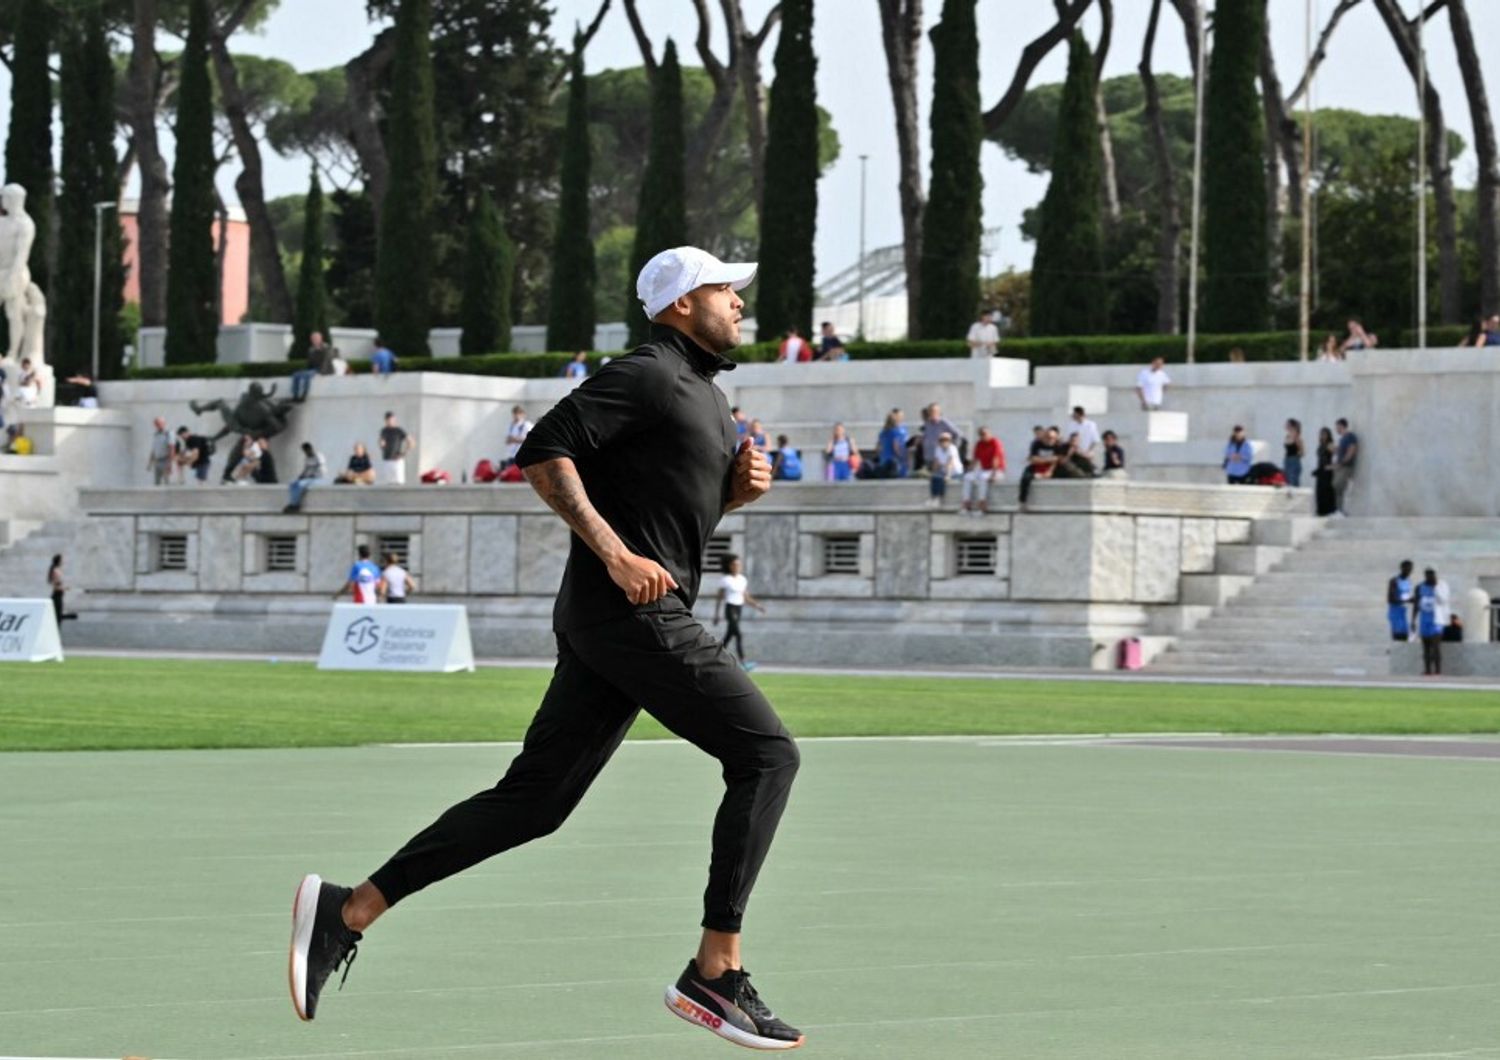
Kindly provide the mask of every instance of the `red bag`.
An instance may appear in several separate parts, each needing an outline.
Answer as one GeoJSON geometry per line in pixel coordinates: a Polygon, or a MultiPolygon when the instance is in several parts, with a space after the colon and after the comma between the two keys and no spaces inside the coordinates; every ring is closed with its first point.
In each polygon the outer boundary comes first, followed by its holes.
{"type": "Polygon", "coordinates": [[[503,470],[498,476],[498,481],[504,483],[518,483],[524,481],[524,475],[521,468],[517,465],[513,463],[503,470]]]}
{"type": "Polygon", "coordinates": [[[447,484],[451,483],[451,475],[443,469],[432,469],[420,475],[420,481],[425,484],[447,484]]]}
{"type": "Polygon", "coordinates": [[[472,474],[472,478],[475,483],[490,483],[496,480],[498,473],[490,459],[480,459],[476,465],[472,474]]]}

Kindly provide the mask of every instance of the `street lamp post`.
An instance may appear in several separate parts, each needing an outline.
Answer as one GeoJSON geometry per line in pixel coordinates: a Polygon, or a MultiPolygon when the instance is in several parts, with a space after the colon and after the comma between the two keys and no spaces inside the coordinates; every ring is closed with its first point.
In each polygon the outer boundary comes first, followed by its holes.
{"type": "Polygon", "coordinates": [[[100,371],[100,356],[102,277],[102,235],[103,215],[107,210],[116,209],[117,203],[112,201],[94,203],[96,223],[94,274],[91,379],[97,383],[100,371]]]}
{"type": "Polygon", "coordinates": [[[866,259],[866,190],[867,154],[861,154],[859,158],[860,162],[860,225],[859,248],[859,284],[858,337],[862,341],[865,337],[866,259]]]}

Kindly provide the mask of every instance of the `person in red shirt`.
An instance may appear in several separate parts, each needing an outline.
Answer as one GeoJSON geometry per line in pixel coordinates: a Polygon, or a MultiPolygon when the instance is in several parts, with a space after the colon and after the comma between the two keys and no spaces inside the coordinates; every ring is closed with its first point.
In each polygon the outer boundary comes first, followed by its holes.
{"type": "Polygon", "coordinates": [[[796,327],[788,328],[779,348],[778,361],[787,363],[808,362],[812,360],[812,348],[796,327]]]}
{"type": "Polygon", "coordinates": [[[978,517],[987,513],[987,498],[991,484],[1005,477],[1005,457],[1002,443],[985,428],[980,427],[969,467],[963,478],[962,497],[962,510],[978,517]]]}

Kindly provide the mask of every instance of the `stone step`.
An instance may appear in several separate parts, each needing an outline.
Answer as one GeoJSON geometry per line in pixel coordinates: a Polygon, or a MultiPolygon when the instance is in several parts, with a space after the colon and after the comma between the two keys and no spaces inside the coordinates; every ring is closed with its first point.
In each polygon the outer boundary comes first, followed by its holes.
{"type": "Polygon", "coordinates": [[[1255,581],[1254,577],[1245,575],[1187,574],[1180,577],[1179,584],[1179,603],[1186,605],[1220,607],[1234,599],[1255,581]]]}
{"type": "Polygon", "coordinates": [[[1257,520],[1252,526],[1252,543],[1285,548],[1310,550],[1316,547],[1315,540],[1326,526],[1326,520],[1312,516],[1293,516],[1285,518],[1257,520]]]}
{"type": "Polygon", "coordinates": [[[1287,553],[1287,549],[1281,547],[1247,544],[1220,544],[1216,551],[1215,574],[1254,576],[1266,573],[1278,564],[1287,553]]]}
{"type": "Polygon", "coordinates": [[[1109,412],[1108,387],[1078,384],[1043,384],[1045,385],[1000,389],[989,392],[984,408],[975,410],[975,421],[982,423],[989,412],[1036,411],[1038,420],[1059,423],[1070,414],[1073,407],[1082,405],[1090,417],[1103,415],[1109,412]],[[1067,409],[1065,416],[1057,417],[1056,410],[1067,409]]]}

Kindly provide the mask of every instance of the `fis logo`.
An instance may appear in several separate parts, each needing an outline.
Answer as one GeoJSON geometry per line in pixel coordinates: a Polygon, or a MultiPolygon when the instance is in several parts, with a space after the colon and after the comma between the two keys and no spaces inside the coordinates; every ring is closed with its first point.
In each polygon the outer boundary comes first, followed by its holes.
{"type": "Polygon", "coordinates": [[[380,643],[380,627],[373,618],[366,616],[356,620],[347,627],[343,638],[346,649],[352,654],[360,655],[373,649],[380,643]]]}

